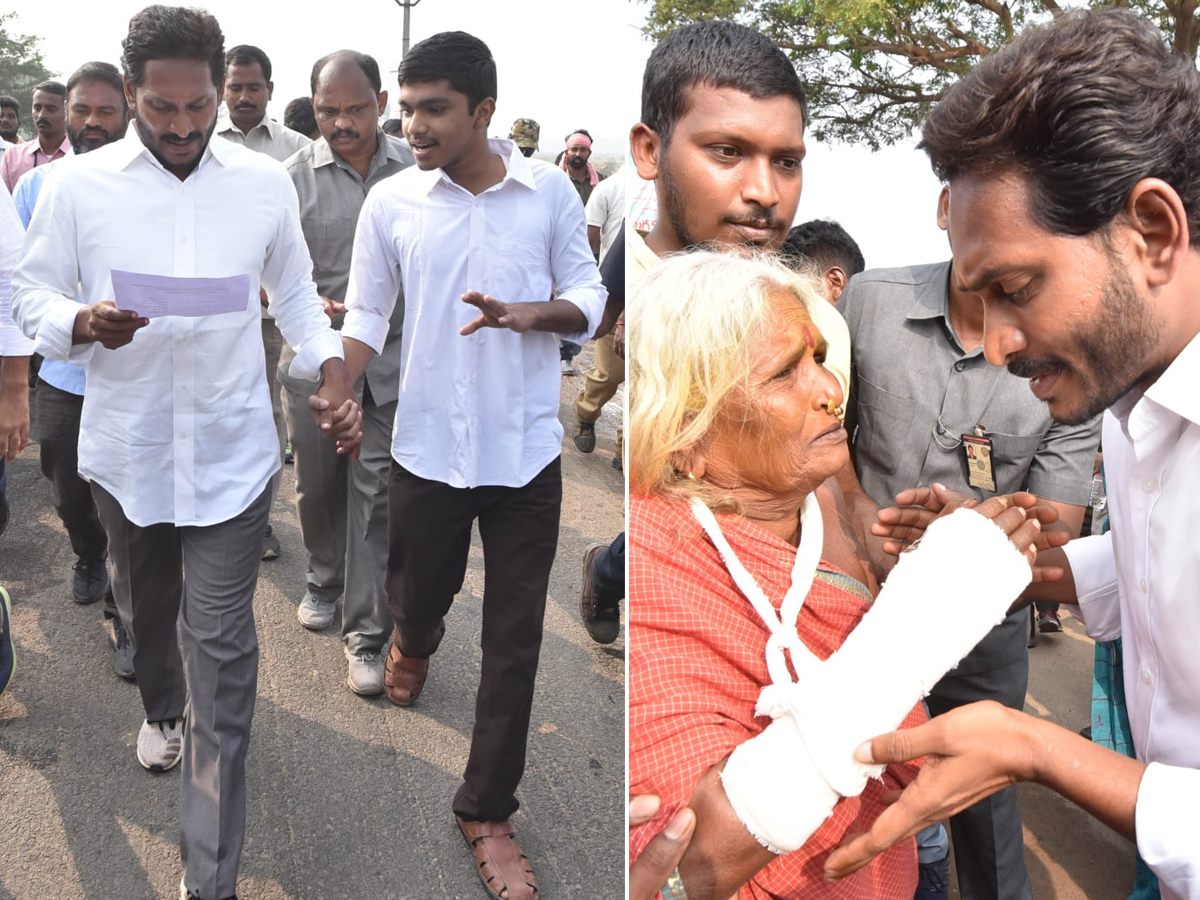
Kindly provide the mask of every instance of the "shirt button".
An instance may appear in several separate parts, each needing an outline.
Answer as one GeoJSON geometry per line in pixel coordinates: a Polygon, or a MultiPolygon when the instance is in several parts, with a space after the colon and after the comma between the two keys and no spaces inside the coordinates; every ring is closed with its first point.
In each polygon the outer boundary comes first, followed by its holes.
{"type": "Polygon", "coordinates": [[[957,372],[961,372],[965,369],[966,365],[964,361],[955,362],[954,369],[957,372]]]}
{"type": "Polygon", "coordinates": [[[1143,670],[1141,674],[1141,679],[1145,685],[1150,685],[1152,680],[1149,672],[1143,670]]]}
{"type": "Polygon", "coordinates": [[[1143,593],[1147,592],[1148,586],[1146,581],[1144,578],[1139,580],[1139,588],[1143,593]]]}
{"type": "Polygon", "coordinates": [[[1148,478],[1143,481],[1143,487],[1146,493],[1151,493],[1156,490],[1157,484],[1154,479],[1148,478]]]}
{"type": "Polygon", "coordinates": [[[944,425],[938,424],[937,429],[937,434],[945,436],[948,432],[944,425]]]}

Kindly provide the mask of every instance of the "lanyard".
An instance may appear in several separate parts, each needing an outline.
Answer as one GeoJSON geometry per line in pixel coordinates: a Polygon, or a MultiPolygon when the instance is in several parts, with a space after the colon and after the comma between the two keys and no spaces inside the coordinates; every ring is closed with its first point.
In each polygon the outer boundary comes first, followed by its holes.
{"type": "Polygon", "coordinates": [[[737,587],[749,601],[771,633],[765,648],[766,660],[773,684],[788,685],[793,684],[783,653],[785,647],[790,654],[793,668],[799,678],[820,662],[800,641],[796,628],[799,613],[814,580],[823,547],[823,522],[815,492],[804,497],[801,509],[801,537],[792,571],[791,584],[785,596],[778,616],[759,585],[739,560],[723,534],[711,510],[696,498],[692,499],[691,506],[694,516],[716,547],[737,587]]]}

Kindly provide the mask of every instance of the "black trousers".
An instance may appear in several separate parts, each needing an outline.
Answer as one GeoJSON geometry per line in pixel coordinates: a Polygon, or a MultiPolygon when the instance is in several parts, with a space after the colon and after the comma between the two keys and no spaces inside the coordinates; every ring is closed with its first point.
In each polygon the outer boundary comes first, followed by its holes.
{"type": "Polygon", "coordinates": [[[514,793],[522,777],[550,572],[556,552],[562,496],[561,463],[557,458],[527,484],[518,488],[491,486],[463,489],[420,478],[393,462],[388,493],[388,598],[402,654],[423,659],[435,652],[445,631],[444,618],[465,577],[473,521],[478,520],[485,561],[481,673],[471,745],[463,784],[454,796],[453,811],[466,820],[499,821],[509,818],[519,807],[514,793]]]}

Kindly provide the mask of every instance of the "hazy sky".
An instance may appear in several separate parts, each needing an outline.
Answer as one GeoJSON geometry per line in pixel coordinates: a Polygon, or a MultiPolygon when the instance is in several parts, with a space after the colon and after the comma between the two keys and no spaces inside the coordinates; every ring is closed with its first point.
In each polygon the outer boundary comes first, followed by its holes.
{"type": "MultiPolygon", "coordinates": [[[[475,0],[421,0],[411,13],[411,41],[445,30],[466,30],[486,41],[498,62],[499,96],[492,134],[504,135],[515,117],[534,117],[542,126],[541,151],[554,152],[571,129],[586,126],[596,139],[596,152],[623,153],[628,131],[639,115],[641,74],[652,46],[638,32],[648,7],[632,0],[594,0],[572,3],[532,0],[504,3],[475,0]]],[[[820,145],[810,139],[798,222],[813,218],[837,218],[858,241],[871,268],[934,261],[948,257],[947,245],[933,218],[939,186],[923,156],[910,144],[877,152],[845,145],[820,145]]],[[[275,91],[269,111],[277,119],[290,98],[309,95],[308,79],[313,61],[342,47],[369,53],[379,61],[387,89],[395,91],[394,71],[401,55],[402,11],[393,0],[336,0],[326,5],[307,3],[290,6],[276,0],[210,0],[202,4],[220,20],[228,46],[245,42],[263,47],[273,62],[275,91]]],[[[58,0],[54,4],[18,0],[16,19],[8,24],[14,32],[40,35],[47,67],[65,78],[83,62],[96,58],[119,63],[120,45],[130,17],[146,4],[141,0],[58,0]]]]}

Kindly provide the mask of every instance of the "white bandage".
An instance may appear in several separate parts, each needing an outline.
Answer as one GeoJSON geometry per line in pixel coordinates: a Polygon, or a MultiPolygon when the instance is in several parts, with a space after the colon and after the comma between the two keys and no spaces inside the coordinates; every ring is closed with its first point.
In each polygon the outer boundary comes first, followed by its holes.
{"type": "Polygon", "coordinates": [[[761,844],[779,854],[798,849],[829,815],[839,796],[856,796],[883,769],[857,763],[852,754],[866,739],[897,729],[914,705],[1001,620],[1032,578],[1029,564],[1000,528],[979,513],[963,509],[931,524],[918,549],[901,557],[871,609],[835,653],[792,685],[768,685],[761,693],[756,712],[776,719],[764,732],[734,749],[721,776],[725,792],[740,820],[761,844]],[[955,614],[944,614],[951,603],[955,614]]]}

